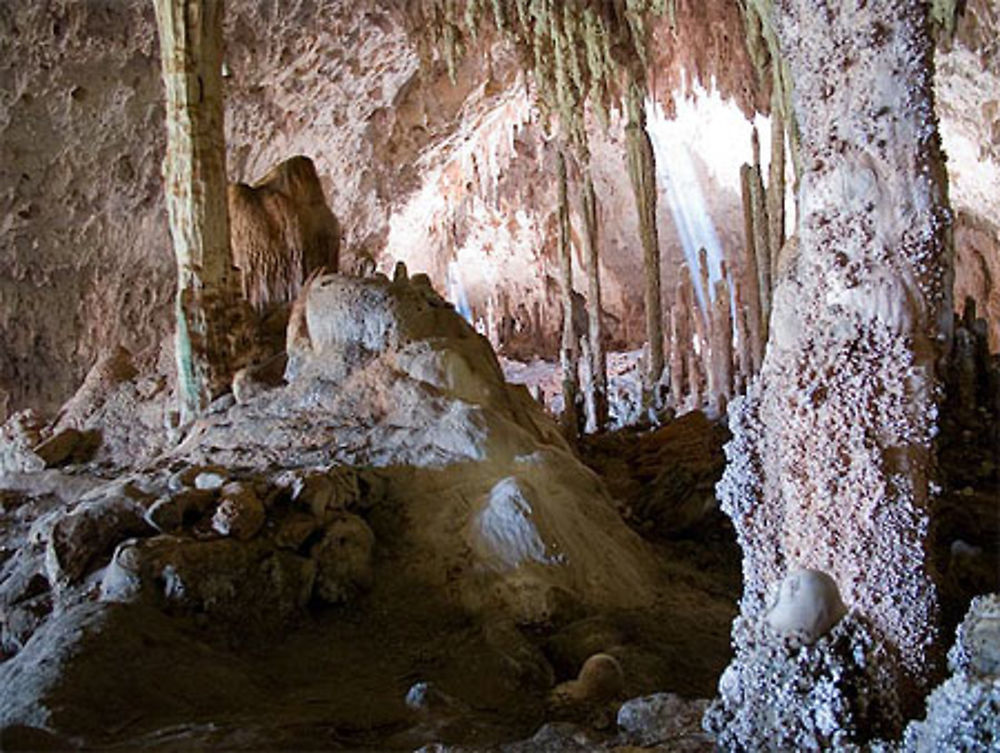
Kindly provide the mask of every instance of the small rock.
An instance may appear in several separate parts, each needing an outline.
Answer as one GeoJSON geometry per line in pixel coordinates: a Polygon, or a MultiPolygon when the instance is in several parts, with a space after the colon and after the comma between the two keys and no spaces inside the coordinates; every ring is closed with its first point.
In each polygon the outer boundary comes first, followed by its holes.
{"type": "Polygon", "coordinates": [[[424,714],[459,713],[468,713],[468,707],[457,699],[443,692],[432,682],[420,681],[411,686],[405,697],[405,705],[413,711],[424,714]]]}
{"type": "Polygon", "coordinates": [[[319,473],[296,477],[291,486],[292,500],[302,507],[306,508],[319,520],[325,523],[344,512],[348,506],[356,502],[361,497],[357,474],[350,468],[336,468],[325,474],[319,473]]]}
{"type": "Polygon", "coordinates": [[[208,414],[219,414],[224,413],[230,409],[237,401],[232,393],[227,393],[222,395],[211,402],[208,408],[208,414]]]}
{"type": "Polygon", "coordinates": [[[177,497],[164,497],[159,499],[146,511],[144,518],[149,525],[164,533],[171,533],[180,529],[183,525],[184,509],[177,501],[177,497]]]}
{"type": "Polygon", "coordinates": [[[671,693],[657,693],[652,695],[631,699],[620,707],[617,717],[617,723],[623,739],[630,744],[647,747],[689,735],[702,736],[701,719],[708,702],[703,700],[689,701],[671,693]]]}
{"type": "Polygon", "coordinates": [[[291,550],[298,550],[322,525],[311,515],[299,512],[294,512],[281,523],[275,536],[275,544],[280,548],[291,550]]]}
{"type": "Polygon", "coordinates": [[[241,405],[245,405],[266,391],[267,387],[255,379],[250,368],[246,367],[239,370],[234,374],[232,382],[232,393],[236,402],[241,405]]]}
{"type": "Polygon", "coordinates": [[[201,471],[194,479],[194,485],[196,489],[204,491],[215,491],[221,489],[227,480],[225,476],[218,472],[212,471],[201,471]]]}
{"type": "Polygon", "coordinates": [[[46,543],[45,563],[50,582],[54,584],[70,584],[76,582],[92,569],[98,566],[101,557],[110,555],[114,545],[131,536],[150,533],[142,507],[125,496],[114,495],[79,504],[71,511],[57,515],[46,543]]]}
{"type": "Polygon", "coordinates": [[[373,580],[372,565],[372,555],[375,539],[374,534],[362,518],[349,513],[345,513],[326,525],[323,538],[313,546],[310,553],[317,566],[315,590],[318,597],[326,602],[335,603],[347,601],[360,591],[369,589],[373,580]]]}
{"type": "Polygon", "coordinates": [[[603,707],[620,696],[624,688],[624,673],[620,664],[615,658],[607,654],[599,653],[588,658],[579,672],[577,679],[561,683],[552,690],[549,697],[550,711],[557,716],[565,718],[597,720],[602,720],[607,724],[609,720],[603,719],[603,707]]]}
{"type": "Polygon", "coordinates": [[[83,433],[76,429],[69,428],[57,434],[42,442],[34,448],[34,452],[43,459],[47,468],[57,467],[69,461],[72,457],[74,452],[84,439],[83,433]]]}
{"type": "Polygon", "coordinates": [[[258,533],[265,521],[265,509],[251,489],[241,484],[228,484],[223,498],[212,519],[212,528],[221,535],[228,536],[241,540],[248,540],[258,533]]]}
{"type": "Polygon", "coordinates": [[[801,569],[792,572],[785,577],[772,600],[767,616],[768,625],[780,635],[798,635],[808,643],[812,643],[831,629],[847,612],[836,583],[828,574],[817,570],[801,569]]]}

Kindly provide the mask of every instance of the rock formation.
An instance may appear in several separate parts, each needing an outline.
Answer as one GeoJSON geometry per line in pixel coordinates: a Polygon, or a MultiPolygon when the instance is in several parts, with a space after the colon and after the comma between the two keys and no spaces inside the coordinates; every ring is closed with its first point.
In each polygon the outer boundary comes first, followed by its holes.
{"type": "Polygon", "coordinates": [[[170,0],[93,3],[13,0],[0,6],[0,406],[0,748],[324,749],[458,751],[986,749],[996,745],[996,597],[1000,584],[996,484],[1000,482],[999,237],[995,220],[1000,159],[1000,13],[991,0],[934,3],[735,0],[296,2],[170,0]],[[943,646],[957,626],[948,679],[942,677],[943,646]]]}
{"type": "Polygon", "coordinates": [[[295,300],[303,283],[312,273],[322,269],[332,272],[338,271],[340,228],[328,206],[312,160],[303,156],[296,156],[278,164],[252,186],[238,183],[229,185],[227,194],[231,233],[232,261],[241,276],[243,297],[259,310],[271,303],[290,302],[295,300]]]}
{"type": "Polygon", "coordinates": [[[767,354],[760,379],[729,412],[735,437],[727,451],[729,465],[719,490],[725,510],[733,519],[744,554],[743,619],[752,623],[764,610],[766,590],[794,568],[813,567],[832,575],[850,608],[870,621],[875,639],[886,642],[905,680],[901,692],[908,709],[935,675],[938,603],[929,561],[927,533],[931,502],[938,343],[947,336],[950,311],[945,235],[948,223],[940,148],[934,125],[926,9],[899,3],[857,8],[791,2],[768,13],[795,87],[794,112],[799,126],[803,171],[800,187],[797,254],[776,287],[767,354]]]}

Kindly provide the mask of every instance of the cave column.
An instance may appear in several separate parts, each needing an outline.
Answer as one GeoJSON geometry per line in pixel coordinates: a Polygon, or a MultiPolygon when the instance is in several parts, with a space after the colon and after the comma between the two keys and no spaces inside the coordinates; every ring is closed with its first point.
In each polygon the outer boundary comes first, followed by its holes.
{"type": "Polygon", "coordinates": [[[573,321],[573,301],[571,235],[568,196],[566,162],[562,150],[557,153],[558,187],[558,237],[563,319],[560,358],[562,373],[562,386],[564,405],[561,422],[566,438],[575,439],[579,434],[580,417],[578,404],[579,394],[579,359],[578,340],[573,321]]]}
{"type": "Polygon", "coordinates": [[[582,194],[582,211],[585,227],[588,285],[588,336],[590,348],[590,360],[591,385],[595,432],[600,432],[607,428],[608,419],[607,370],[606,356],[603,343],[603,335],[601,319],[601,292],[599,266],[599,245],[596,195],[589,168],[584,175],[582,194]]]}
{"type": "Polygon", "coordinates": [[[766,192],[766,207],[769,224],[768,228],[769,246],[771,258],[770,265],[772,280],[777,274],[778,260],[785,241],[785,137],[784,119],[781,110],[780,95],[780,65],[774,65],[775,77],[771,109],[771,146],[768,182],[766,192]]]}
{"type": "Polygon", "coordinates": [[[749,357],[744,366],[747,383],[759,372],[763,361],[765,341],[763,331],[762,303],[760,293],[760,277],[758,272],[755,228],[753,212],[754,205],[752,192],[753,168],[745,163],[740,170],[742,204],[744,212],[744,226],[745,248],[743,284],[737,288],[744,293],[747,316],[746,326],[749,357]]]}
{"type": "Polygon", "coordinates": [[[635,198],[644,263],[644,299],[647,337],[649,349],[648,370],[645,376],[644,399],[646,406],[659,408],[658,386],[664,367],[663,332],[661,293],[660,257],[657,224],[657,190],[653,149],[647,131],[642,88],[634,80],[627,89],[626,104],[628,121],[625,129],[629,173],[635,198]]]}
{"type": "Polygon", "coordinates": [[[226,187],[222,81],[221,77],[224,4],[222,0],[154,0],[160,40],[161,60],[166,101],[167,147],[164,168],[167,206],[171,235],[178,268],[177,316],[175,345],[181,420],[185,423],[205,410],[215,394],[223,390],[228,382],[228,327],[226,318],[232,298],[226,187]]]}
{"type": "Polygon", "coordinates": [[[889,646],[902,677],[901,692],[909,711],[936,670],[937,594],[931,578],[927,538],[935,425],[935,364],[948,322],[950,265],[945,239],[948,222],[944,168],[933,109],[932,54],[926,3],[892,0],[864,4],[825,0],[789,0],[773,5],[773,23],[794,89],[792,99],[802,165],[797,264],[776,282],[770,337],[761,376],[729,411],[734,438],[726,450],[730,462],[718,489],[724,509],[733,519],[744,555],[743,618],[753,620],[764,612],[766,591],[794,567],[817,568],[834,577],[848,605],[858,611],[889,646]]]}

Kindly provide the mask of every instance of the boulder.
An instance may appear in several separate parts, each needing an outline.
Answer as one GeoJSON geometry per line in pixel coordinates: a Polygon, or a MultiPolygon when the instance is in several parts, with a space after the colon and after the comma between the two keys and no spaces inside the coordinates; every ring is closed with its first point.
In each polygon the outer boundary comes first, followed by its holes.
{"type": "Polygon", "coordinates": [[[149,539],[128,541],[119,546],[101,584],[101,598],[106,601],[145,602],[169,611],[204,614],[219,625],[233,630],[238,635],[278,629],[294,617],[310,598],[317,568],[312,561],[289,552],[276,549],[261,539],[245,542],[230,538],[202,541],[176,536],[161,535],[149,539]]]}
{"type": "Polygon", "coordinates": [[[50,582],[57,585],[70,585],[80,580],[85,574],[107,562],[116,544],[130,537],[151,532],[144,518],[145,508],[123,493],[112,492],[108,495],[84,502],[69,511],[56,513],[46,544],[45,563],[50,582]]]}
{"type": "Polygon", "coordinates": [[[221,535],[243,540],[250,539],[258,533],[264,524],[266,515],[264,507],[250,486],[240,483],[231,483],[224,486],[222,499],[212,519],[212,529],[221,535]]]}
{"type": "Polygon", "coordinates": [[[310,554],[316,565],[316,596],[329,603],[347,602],[358,593],[371,587],[373,578],[372,565],[372,556],[375,540],[374,534],[362,518],[349,513],[345,513],[326,524],[322,538],[312,548],[310,554]]]}
{"type": "Polygon", "coordinates": [[[618,711],[617,722],[621,738],[631,745],[648,747],[676,740],[680,738],[699,739],[711,750],[711,741],[701,730],[701,719],[708,702],[703,700],[688,700],[672,693],[657,693],[652,695],[635,698],[625,702],[618,711]]]}

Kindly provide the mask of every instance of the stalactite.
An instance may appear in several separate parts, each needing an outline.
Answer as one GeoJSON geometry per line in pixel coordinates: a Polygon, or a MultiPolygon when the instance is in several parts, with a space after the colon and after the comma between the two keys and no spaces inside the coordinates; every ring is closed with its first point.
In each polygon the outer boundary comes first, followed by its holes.
{"type": "Polygon", "coordinates": [[[771,120],[771,153],[766,205],[769,224],[768,229],[770,257],[770,269],[772,284],[776,279],[779,257],[785,241],[785,153],[784,122],[777,90],[780,84],[776,73],[775,91],[772,95],[771,120]]]}
{"type": "Polygon", "coordinates": [[[601,293],[599,259],[599,233],[596,195],[590,171],[587,169],[584,176],[581,201],[585,230],[588,285],[588,338],[590,345],[590,356],[589,367],[592,375],[591,384],[595,430],[599,432],[606,428],[608,419],[607,369],[606,356],[604,349],[601,316],[601,293]]]}
{"type": "MultiPolygon", "coordinates": [[[[630,0],[612,5],[594,0],[514,0],[513,4],[490,0],[493,12],[487,12],[485,0],[416,0],[411,10],[410,34],[418,38],[418,47],[435,49],[454,80],[459,59],[478,39],[484,26],[489,24],[514,42],[524,69],[532,73],[538,102],[545,115],[557,114],[565,140],[575,147],[585,148],[587,139],[583,121],[587,103],[591,104],[603,121],[609,109],[619,106],[622,81],[634,79],[625,73],[639,69],[644,70],[648,55],[649,16],[669,13],[672,20],[676,11],[674,0],[630,0]]],[[[426,55],[421,55],[422,64],[427,64],[426,55]]]]}
{"type": "Polygon", "coordinates": [[[647,407],[658,408],[658,384],[664,367],[659,243],[656,216],[656,189],[654,156],[651,143],[646,129],[642,89],[636,82],[629,87],[627,102],[628,123],[626,129],[628,168],[633,190],[638,218],[640,237],[643,250],[644,292],[646,331],[650,356],[645,377],[644,392],[644,402],[647,407]]]}
{"type": "Polygon", "coordinates": [[[175,349],[178,372],[178,394],[182,419],[186,422],[205,410],[214,396],[224,390],[229,382],[230,330],[229,318],[235,296],[234,282],[230,277],[230,260],[223,122],[222,65],[223,0],[156,0],[155,7],[159,32],[165,95],[168,140],[165,162],[166,199],[172,239],[178,267],[177,322],[175,349]]]}
{"type": "Polygon", "coordinates": [[[572,258],[570,241],[571,235],[568,198],[566,164],[564,154],[560,151],[557,156],[558,186],[559,252],[563,321],[560,359],[562,370],[562,386],[564,405],[561,421],[564,432],[568,438],[575,439],[579,433],[579,358],[576,334],[573,321],[572,302],[572,258]]]}

